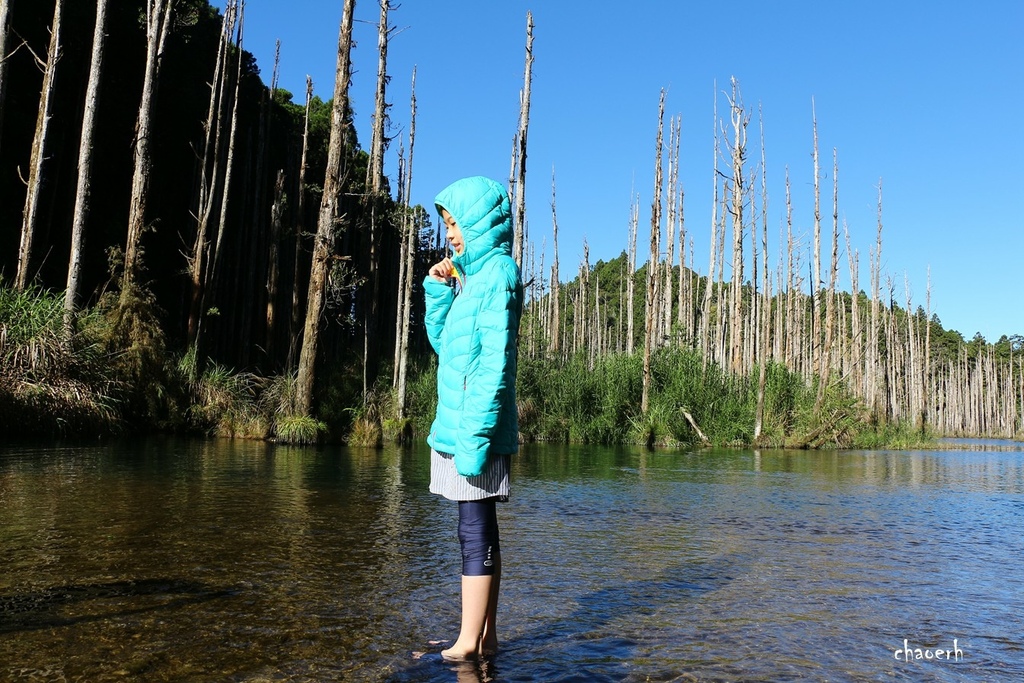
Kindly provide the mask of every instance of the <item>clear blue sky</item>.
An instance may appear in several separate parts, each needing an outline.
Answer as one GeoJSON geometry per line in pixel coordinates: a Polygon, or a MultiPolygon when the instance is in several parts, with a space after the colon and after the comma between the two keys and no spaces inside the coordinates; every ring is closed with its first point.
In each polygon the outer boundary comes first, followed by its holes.
{"type": "MultiPolygon", "coordinates": [[[[626,246],[631,191],[640,193],[642,232],[649,229],[658,98],[667,89],[666,116],[682,115],[681,181],[684,187],[686,230],[693,238],[696,270],[707,274],[712,195],[713,115],[717,83],[719,115],[725,115],[730,77],[738,79],[744,104],[752,114],[748,156],[753,163],[760,159],[757,109],[763,110],[769,202],[769,245],[774,270],[785,217],[784,173],[788,167],[794,203],[794,229],[809,247],[812,233],[812,98],[817,118],[822,172],[823,233],[831,234],[832,149],[839,155],[839,221],[847,223],[860,260],[860,289],[869,290],[869,253],[876,239],[878,181],[883,189],[883,270],[894,282],[897,302],[905,306],[905,278],[909,279],[914,307],[924,304],[930,269],[932,312],[968,339],[980,331],[991,343],[1004,334],[1024,334],[1024,134],[1024,3],[1020,0],[862,0],[846,2],[738,0],[730,3],[636,0],[605,10],[601,3],[557,1],[404,0],[390,18],[398,29],[389,46],[391,135],[408,131],[410,76],[417,66],[417,115],[412,201],[431,208],[435,193],[457,177],[480,174],[507,180],[523,82],[526,11],[534,14],[534,60],[528,157],[527,218],[530,242],[547,244],[546,267],[551,263],[551,173],[556,169],[561,279],[575,275],[587,239],[592,263],[617,257],[626,246]]],[[[270,83],[276,39],[281,41],[280,85],[302,100],[308,73],[320,98],[331,98],[342,0],[247,0],[245,43],[270,83]]],[[[368,145],[375,83],[377,2],[357,2],[351,95],[361,142],[368,145]]],[[[389,148],[388,169],[394,185],[398,140],[389,148]]],[[[647,259],[647,239],[640,237],[640,263],[647,259]]],[[[844,245],[842,287],[849,288],[844,245]]]]}

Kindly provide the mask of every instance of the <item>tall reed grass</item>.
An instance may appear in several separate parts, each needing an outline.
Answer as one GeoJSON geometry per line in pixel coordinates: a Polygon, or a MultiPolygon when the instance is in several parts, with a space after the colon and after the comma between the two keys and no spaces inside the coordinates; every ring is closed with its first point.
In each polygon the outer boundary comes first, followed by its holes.
{"type": "Polygon", "coordinates": [[[9,435],[77,436],[110,433],[118,429],[124,384],[110,370],[110,359],[96,333],[99,321],[97,314],[88,314],[73,324],[65,321],[62,295],[34,287],[19,292],[0,283],[0,427],[9,435]]]}

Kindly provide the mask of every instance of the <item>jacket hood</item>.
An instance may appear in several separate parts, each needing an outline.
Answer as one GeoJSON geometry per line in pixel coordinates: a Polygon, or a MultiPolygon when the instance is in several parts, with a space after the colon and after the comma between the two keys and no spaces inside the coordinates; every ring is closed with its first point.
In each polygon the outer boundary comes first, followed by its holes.
{"type": "Polygon", "coordinates": [[[495,256],[512,255],[512,225],[510,200],[505,188],[497,182],[483,176],[475,176],[456,181],[440,192],[434,200],[439,213],[443,208],[454,218],[462,233],[464,245],[462,253],[453,256],[453,263],[469,276],[477,272],[487,260],[495,256]]]}

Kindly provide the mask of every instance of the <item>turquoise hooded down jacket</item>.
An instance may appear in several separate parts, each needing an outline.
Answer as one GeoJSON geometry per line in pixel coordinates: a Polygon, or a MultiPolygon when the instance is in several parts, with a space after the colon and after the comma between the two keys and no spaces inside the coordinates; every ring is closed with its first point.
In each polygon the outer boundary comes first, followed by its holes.
{"type": "Polygon", "coordinates": [[[515,389],[517,339],[523,301],[523,288],[519,269],[512,256],[512,228],[510,200],[502,185],[483,177],[470,177],[455,182],[437,195],[435,205],[448,211],[462,231],[464,250],[451,258],[459,277],[447,284],[427,275],[424,283],[426,302],[425,324],[429,340],[438,355],[438,405],[428,442],[436,451],[453,454],[456,470],[463,476],[479,476],[491,455],[513,454],[518,451],[518,425],[515,389]],[[454,283],[458,282],[461,289],[457,296],[454,283]]]}

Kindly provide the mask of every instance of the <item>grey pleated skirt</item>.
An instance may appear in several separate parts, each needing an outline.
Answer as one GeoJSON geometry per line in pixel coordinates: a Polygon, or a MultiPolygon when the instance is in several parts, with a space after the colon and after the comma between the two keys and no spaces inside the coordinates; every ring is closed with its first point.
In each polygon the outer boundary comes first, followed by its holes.
{"type": "Polygon", "coordinates": [[[455,501],[466,501],[496,498],[501,501],[507,501],[510,493],[509,473],[511,455],[491,456],[484,470],[480,475],[469,477],[458,474],[452,454],[438,452],[431,448],[431,461],[430,492],[455,501]]]}

